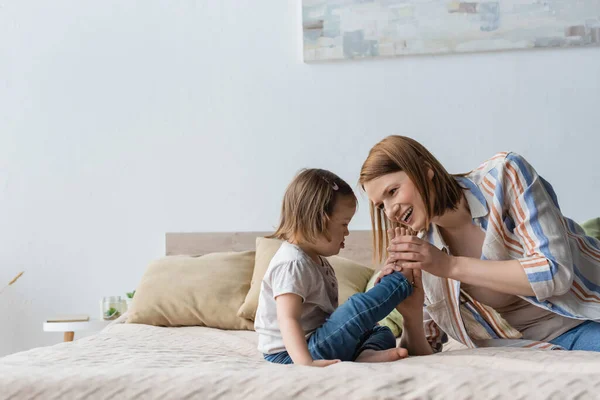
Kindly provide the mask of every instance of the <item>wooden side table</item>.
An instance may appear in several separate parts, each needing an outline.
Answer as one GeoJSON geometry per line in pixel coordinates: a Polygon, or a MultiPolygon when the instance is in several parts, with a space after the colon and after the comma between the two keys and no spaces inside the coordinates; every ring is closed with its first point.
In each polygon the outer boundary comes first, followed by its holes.
{"type": "Polygon", "coordinates": [[[112,322],[98,319],[89,319],[91,320],[78,322],[44,322],[43,329],[46,332],[64,332],[63,336],[64,342],[70,342],[74,340],[75,332],[84,331],[99,331],[112,322]]]}

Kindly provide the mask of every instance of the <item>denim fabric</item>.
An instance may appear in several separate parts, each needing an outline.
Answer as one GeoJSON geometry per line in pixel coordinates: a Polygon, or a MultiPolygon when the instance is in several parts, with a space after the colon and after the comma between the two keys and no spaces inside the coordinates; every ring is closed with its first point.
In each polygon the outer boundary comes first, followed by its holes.
{"type": "MultiPolygon", "coordinates": [[[[313,359],[339,359],[343,361],[354,361],[362,351],[367,349],[384,350],[396,347],[395,338],[389,328],[378,326],[377,322],[385,318],[398,304],[412,293],[412,286],[401,273],[395,272],[386,276],[374,287],[365,293],[355,294],[333,312],[326,322],[311,335],[308,340],[308,349],[313,359]]],[[[291,365],[292,361],[288,353],[284,351],[276,354],[264,355],[265,359],[271,362],[291,365]]]]}
{"type": "Polygon", "coordinates": [[[568,331],[549,342],[558,345],[568,350],[583,350],[600,352],[600,323],[591,321],[587,321],[568,331]]]}

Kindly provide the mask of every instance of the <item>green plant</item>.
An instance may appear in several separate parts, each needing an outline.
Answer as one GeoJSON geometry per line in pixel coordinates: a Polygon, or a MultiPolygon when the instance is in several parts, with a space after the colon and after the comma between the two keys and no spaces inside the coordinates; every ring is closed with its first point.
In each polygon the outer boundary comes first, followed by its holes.
{"type": "Polygon", "coordinates": [[[126,295],[129,299],[133,299],[133,298],[135,294],[136,290],[132,291],[134,292],[127,292],[126,295]]]}
{"type": "Polygon", "coordinates": [[[105,319],[113,319],[119,316],[120,314],[118,310],[116,308],[112,307],[105,311],[104,316],[105,319]]]}

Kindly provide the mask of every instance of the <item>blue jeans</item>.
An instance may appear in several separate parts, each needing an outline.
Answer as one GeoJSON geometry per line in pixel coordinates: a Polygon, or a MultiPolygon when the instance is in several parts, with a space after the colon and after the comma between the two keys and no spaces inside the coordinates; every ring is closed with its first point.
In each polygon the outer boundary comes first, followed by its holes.
{"type": "Polygon", "coordinates": [[[583,350],[600,352],[600,323],[591,321],[586,321],[549,342],[558,345],[559,345],[568,350],[583,350]]]}
{"type": "MultiPolygon", "coordinates": [[[[336,359],[343,361],[354,361],[362,351],[369,349],[376,350],[385,350],[397,347],[395,337],[389,328],[378,326],[377,322],[385,318],[398,304],[412,293],[412,286],[401,273],[395,272],[386,276],[374,287],[365,293],[359,293],[354,295],[334,311],[324,324],[315,331],[308,339],[308,350],[314,360],[323,359],[329,360],[336,359]]],[[[265,354],[264,358],[268,361],[283,364],[292,364],[293,362],[287,351],[274,354],[265,354]]]]}

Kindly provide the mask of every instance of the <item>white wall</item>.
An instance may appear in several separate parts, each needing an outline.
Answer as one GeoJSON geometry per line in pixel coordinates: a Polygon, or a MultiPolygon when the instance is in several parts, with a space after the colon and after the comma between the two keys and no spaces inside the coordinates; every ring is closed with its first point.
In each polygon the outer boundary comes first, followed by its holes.
{"type": "MultiPolygon", "coordinates": [[[[194,231],[269,230],[276,224],[282,191],[297,169],[307,166],[329,168],[355,185],[361,164],[371,146],[386,135],[399,133],[413,136],[430,148],[453,173],[467,171],[498,151],[513,150],[524,154],[556,188],[564,211],[578,221],[600,215],[600,171],[598,167],[600,104],[600,48],[496,53],[307,65],[301,61],[299,4],[295,1],[268,0],[146,1],[5,1],[0,7],[0,283],[6,282],[21,269],[26,271],[22,279],[0,298],[0,355],[61,341],[61,335],[40,332],[43,319],[56,313],[98,313],[98,300],[104,295],[123,294],[135,287],[148,261],[164,253],[163,236],[165,231],[194,231]]],[[[367,209],[364,201],[352,227],[369,228],[367,209]]]]}

